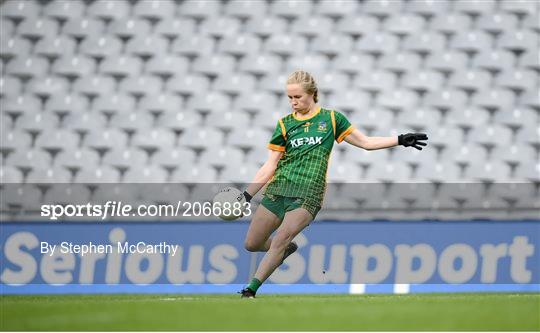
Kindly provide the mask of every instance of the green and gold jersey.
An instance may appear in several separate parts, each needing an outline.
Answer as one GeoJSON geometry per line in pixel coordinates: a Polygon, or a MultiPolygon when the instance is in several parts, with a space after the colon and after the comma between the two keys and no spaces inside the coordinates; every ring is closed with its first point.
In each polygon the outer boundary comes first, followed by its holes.
{"type": "Polygon", "coordinates": [[[326,184],[326,177],[331,151],[335,140],[339,143],[355,129],[343,114],[336,111],[320,108],[314,115],[306,119],[299,119],[292,113],[280,119],[267,147],[272,150],[284,152],[278,164],[272,179],[268,184],[265,193],[290,197],[297,197],[304,198],[309,203],[315,205],[322,205],[326,184]]]}

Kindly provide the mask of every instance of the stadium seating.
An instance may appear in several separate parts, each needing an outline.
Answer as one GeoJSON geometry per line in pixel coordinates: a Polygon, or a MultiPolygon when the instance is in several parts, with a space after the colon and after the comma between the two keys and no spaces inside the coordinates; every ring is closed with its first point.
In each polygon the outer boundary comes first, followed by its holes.
{"type": "MultiPolygon", "coordinates": [[[[240,0],[194,1],[118,1],[114,0],[34,1],[11,0],[0,3],[0,77],[2,182],[207,182],[248,182],[267,157],[266,145],[279,117],[289,112],[289,103],[284,94],[286,75],[297,68],[312,71],[318,83],[321,105],[343,112],[356,127],[368,135],[383,136],[410,131],[424,131],[430,136],[429,146],[421,152],[396,150],[366,152],[342,143],[335,150],[327,179],[331,182],[346,183],[364,181],[389,183],[522,182],[533,186],[539,184],[540,123],[539,72],[540,5],[534,1],[492,0],[475,1],[379,0],[353,1],[248,1],[240,0]]],[[[508,187],[508,195],[500,188],[486,194],[475,190],[457,197],[451,190],[433,191],[435,206],[456,207],[488,206],[501,208],[534,206],[535,200],[523,198],[526,189],[508,187]],[[484,201],[474,199],[474,195],[484,196],[484,201]]],[[[415,203],[407,191],[396,191],[388,202],[396,202],[396,208],[418,207],[433,208],[424,197],[415,203]]],[[[363,203],[369,207],[384,206],[357,193],[353,199],[333,200],[327,206],[337,209],[363,203]]],[[[22,192],[10,195],[7,204],[17,206],[26,200],[22,192]]],[[[28,202],[39,201],[37,192],[28,189],[28,202]]],[[[156,194],[161,201],[167,198],[165,192],[156,194]]],[[[47,197],[66,195],[52,191],[47,197]]]]}

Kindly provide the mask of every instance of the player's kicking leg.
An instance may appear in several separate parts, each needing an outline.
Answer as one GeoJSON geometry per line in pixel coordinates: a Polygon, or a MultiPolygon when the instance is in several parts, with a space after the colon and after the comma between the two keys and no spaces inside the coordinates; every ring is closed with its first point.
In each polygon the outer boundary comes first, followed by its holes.
{"type": "Polygon", "coordinates": [[[313,220],[313,216],[304,208],[298,208],[286,213],[284,218],[275,235],[269,245],[270,245],[264,257],[259,265],[254,277],[248,286],[241,292],[243,297],[254,297],[259,287],[274,271],[277,267],[281,265],[283,261],[286,257],[294,252],[297,248],[296,244],[292,243],[292,239],[306,227],[313,220]]]}

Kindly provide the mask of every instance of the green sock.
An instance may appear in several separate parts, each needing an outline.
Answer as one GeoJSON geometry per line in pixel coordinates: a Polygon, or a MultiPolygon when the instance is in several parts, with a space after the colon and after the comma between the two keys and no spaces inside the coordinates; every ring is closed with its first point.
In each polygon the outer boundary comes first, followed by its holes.
{"type": "Polygon", "coordinates": [[[254,292],[257,292],[258,288],[262,285],[262,282],[259,280],[255,278],[252,278],[251,282],[248,284],[247,288],[248,288],[254,292]]]}

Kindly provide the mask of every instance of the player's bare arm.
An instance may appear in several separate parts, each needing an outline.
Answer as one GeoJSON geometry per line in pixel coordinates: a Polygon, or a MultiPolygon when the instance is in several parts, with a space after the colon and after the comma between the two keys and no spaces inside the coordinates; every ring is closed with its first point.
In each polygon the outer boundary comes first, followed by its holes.
{"type": "Polygon", "coordinates": [[[411,146],[422,151],[422,146],[428,145],[424,141],[428,139],[427,135],[423,133],[413,133],[403,134],[399,136],[383,137],[375,137],[367,136],[355,128],[349,135],[344,138],[345,141],[354,146],[368,150],[375,150],[394,147],[398,145],[411,146]]]}
{"type": "Polygon", "coordinates": [[[271,150],[269,150],[268,158],[255,175],[253,180],[246,190],[250,196],[256,195],[263,186],[272,178],[277,167],[277,165],[283,154],[283,152],[271,150]]]}

